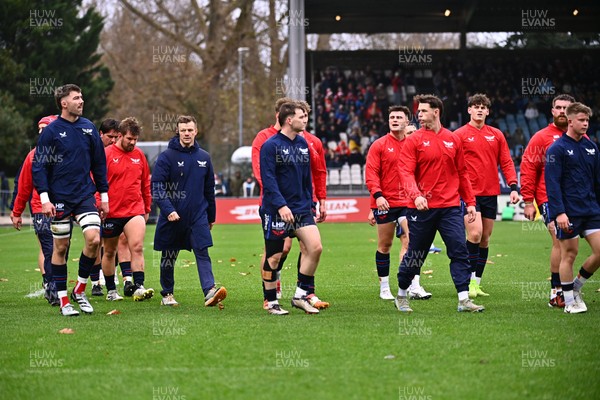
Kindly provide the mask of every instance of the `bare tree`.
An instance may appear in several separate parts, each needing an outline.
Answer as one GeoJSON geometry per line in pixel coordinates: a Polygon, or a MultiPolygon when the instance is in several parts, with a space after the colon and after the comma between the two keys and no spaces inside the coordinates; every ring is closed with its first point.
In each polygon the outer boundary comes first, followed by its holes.
{"type": "Polygon", "coordinates": [[[237,147],[237,81],[238,47],[248,47],[250,51],[244,61],[244,143],[249,144],[257,131],[273,121],[272,105],[276,96],[276,81],[283,76],[287,59],[284,53],[287,43],[286,27],[280,24],[287,2],[271,0],[267,3],[250,0],[225,1],[219,0],[191,0],[187,3],[170,0],[157,0],[150,2],[139,0],[118,0],[123,7],[114,15],[112,27],[104,32],[103,41],[104,56],[116,83],[111,100],[111,108],[117,118],[135,114],[145,125],[145,139],[163,140],[174,134],[176,114],[187,113],[197,116],[199,124],[199,139],[212,153],[218,168],[223,168],[232,151],[237,147]]]}

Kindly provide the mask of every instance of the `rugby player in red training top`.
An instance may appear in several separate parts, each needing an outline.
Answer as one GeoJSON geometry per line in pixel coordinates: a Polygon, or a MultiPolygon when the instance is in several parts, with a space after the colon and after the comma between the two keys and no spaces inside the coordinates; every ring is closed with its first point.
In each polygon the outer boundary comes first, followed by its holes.
{"type": "MultiPolygon", "coordinates": [[[[13,203],[11,207],[11,220],[15,229],[20,230],[22,223],[22,214],[29,200],[31,214],[34,228],[40,248],[38,255],[38,266],[41,272],[43,280],[44,295],[47,301],[53,306],[57,306],[60,304],[55,286],[52,279],[51,261],[53,245],[53,240],[50,228],[51,218],[46,217],[42,212],[40,198],[38,193],[33,186],[32,167],[32,163],[35,156],[35,147],[27,155],[15,179],[15,190],[13,198],[13,203]]],[[[45,127],[58,118],[56,115],[50,115],[42,118],[38,123],[39,135],[45,127]]]]}
{"type": "MultiPolygon", "coordinates": [[[[387,135],[375,141],[371,146],[367,155],[365,170],[365,175],[366,184],[370,194],[371,210],[369,220],[373,214],[373,219],[377,227],[378,242],[375,257],[375,261],[380,284],[380,298],[387,300],[395,300],[391,292],[389,286],[390,252],[396,230],[396,223],[400,224],[402,232],[400,236],[401,240],[400,262],[406,251],[408,244],[408,224],[406,220],[406,212],[407,200],[405,192],[401,190],[399,171],[400,152],[409,130],[415,128],[409,125],[410,117],[410,110],[404,106],[391,106],[388,111],[389,115],[388,120],[390,131],[387,135]]],[[[420,274],[417,272],[409,289],[409,298],[420,299],[427,299],[431,298],[431,293],[426,292],[419,282],[420,274]]]]}
{"type": "Polygon", "coordinates": [[[134,117],[129,117],[120,122],[118,129],[119,136],[116,144],[106,147],[107,175],[109,186],[109,196],[112,206],[102,226],[102,234],[104,242],[104,254],[102,258],[102,266],[108,292],[106,300],[113,301],[124,299],[117,293],[114,279],[115,271],[115,256],[121,233],[126,236],[131,255],[131,264],[134,288],[132,296],[134,301],[141,301],[151,298],[154,293],[153,289],[144,287],[144,265],[143,244],[147,221],[151,205],[150,180],[150,171],[145,155],[136,145],[142,128],[134,117]]]}
{"type": "MultiPolygon", "coordinates": [[[[316,222],[323,222],[326,218],[326,184],[327,172],[324,155],[323,147],[321,141],[309,132],[305,130],[298,134],[307,141],[310,151],[310,166],[312,178],[313,194],[313,213],[316,217],[316,222]],[[316,203],[320,204],[317,216],[316,203]]],[[[253,164],[253,172],[259,183],[261,192],[260,205],[262,202],[262,196],[263,190],[260,175],[260,160],[259,153],[263,143],[277,132],[273,130],[280,125],[278,121],[275,125],[258,133],[252,145],[253,164]]],[[[282,98],[277,100],[276,105],[276,120],[278,115],[278,110],[281,105],[285,103],[296,103],[304,112],[303,120],[305,125],[307,124],[310,111],[310,107],[306,101],[295,101],[288,98],[282,98]]],[[[280,260],[280,268],[277,274],[277,299],[281,298],[280,272],[286,257],[291,248],[292,238],[289,237],[285,239],[282,260],[280,260]]],[[[318,309],[323,309],[328,307],[330,303],[322,301],[313,293],[309,293],[307,297],[312,306],[318,309]]],[[[302,241],[299,241],[300,251],[297,263],[298,271],[300,267],[302,255],[307,253],[302,241]]],[[[263,308],[267,310],[268,306],[265,296],[263,303],[263,308]]]]}
{"type": "Polygon", "coordinates": [[[488,296],[480,286],[482,277],[488,257],[489,243],[497,213],[497,197],[500,192],[500,187],[498,177],[498,167],[499,165],[511,189],[510,200],[513,205],[519,201],[516,172],[505,137],[501,131],[485,124],[491,104],[489,98],[483,94],[475,94],[468,99],[468,112],[471,120],[465,125],[454,132],[461,140],[467,169],[476,200],[476,220],[470,224],[465,221],[467,232],[466,246],[469,253],[469,260],[471,267],[471,278],[469,288],[469,297],[488,296]]]}
{"type": "Polygon", "coordinates": [[[483,311],[485,307],[474,304],[468,296],[470,269],[468,262],[468,254],[464,238],[464,222],[460,204],[460,197],[467,203],[468,223],[474,223],[476,214],[475,201],[465,164],[461,141],[454,133],[442,127],[440,121],[443,105],[440,99],[432,95],[418,95],[418,117],[421,128],[406,138],[401,152],[400,165],[401,188],[406,191],[409,201],[407,212],[410,239],[407,251],[400,264],[398,275],[399,291],[394,303],[400,312],[412,312],[407,295],[408,289],[415,274],[423,265],[437,231],[440,233],[447,249],[447,254],[450,259],[450,270],[458,295],[458,312],[476,312],[483,311]]]}
{"type": "Polygon", "coordinates": [[[552,110],[553,122],[536,133],[530,140],[523,154],[520,168],[521,174],[521,193],[525,203],[524,214],[527,219],[534,221],[536,216],[536,210],[533,202],[536,202],[544,222],[551,237],[552,245],[550,256],[551,288],[550,299],[548,305],[552,307],[564,307],[564,299],[561,287],[559,269],[561,256],[559,243],[556,237],[554,221],[549,219],[544,172],[546,150],[567,130],[568,122],[565,112],[569,104],[575,102],[573,96],[562,94],[555,97],[552,102],[552,110]]]}
{"type": "Polygon", "coordinates": [[[590,108],[581,103],[572,103],[567,107],[568,131],[547,149],[545,173],[550,219],[556,221],[556,236],[559,241],[561,250],[560,275],[565,302],[564,313],[579,313],[586,312],[587,308],[581,296],[581,289],[584,284],[600,266],[600,206],[598,201],[600,194],[600,157],[598,148],[585,134],[589,126],[589,119],[592,113],[590,108]],[[585,237],[591,247],[592,253],[584,262],[575,281],[573,279],[573,266],[578,253],[579,236],[585,237]]]}

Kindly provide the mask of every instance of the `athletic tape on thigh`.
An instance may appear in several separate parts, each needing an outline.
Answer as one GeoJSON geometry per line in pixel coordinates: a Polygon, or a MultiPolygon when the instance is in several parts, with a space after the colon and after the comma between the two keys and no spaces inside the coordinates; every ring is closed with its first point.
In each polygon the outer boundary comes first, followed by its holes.
{"type": "Polygon", "coordinates": [[[71,230],[72,228],[70,218],[65,219],[57,221],[51,221],[51,229],[53,238],[60,239],[69,238],[71,234],[71,230]]]}
{"type": "Polygon", "coordinates": [[[83,232],[89,229],[95,229],[100,230],[101,220],[97,212],[91,212],[82,214],[76,216],[76,221],[80,226],[83,232]]]}

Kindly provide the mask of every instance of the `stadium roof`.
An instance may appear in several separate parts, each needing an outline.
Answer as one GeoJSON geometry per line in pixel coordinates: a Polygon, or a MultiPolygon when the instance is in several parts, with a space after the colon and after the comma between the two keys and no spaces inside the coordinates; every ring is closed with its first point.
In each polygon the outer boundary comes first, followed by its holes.
{"type": "Polygon", "coordinates": [[[525,31],[542,32],[547,31],[570,32],[598,32],[600,16],[600,1],[588,0],[479,0],[427,0],[413,1],[391,0],[305,0],[305,15],[307,20],[306,33],[379,33],[412,32],[508,32],[525,31]],[[444,15],[447,9],[450,13],[449,17],[444,15]],[[336,15],[341,18],[336,22],[336,15]]]}

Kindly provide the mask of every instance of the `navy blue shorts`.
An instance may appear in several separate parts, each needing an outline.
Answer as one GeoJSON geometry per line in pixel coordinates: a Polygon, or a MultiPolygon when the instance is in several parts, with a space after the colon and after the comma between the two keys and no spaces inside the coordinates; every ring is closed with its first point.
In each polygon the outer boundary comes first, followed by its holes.
{"type": "MultiPolygon", "coordinates": [[[[497,196],[476,196],[476,211],[481,213],[482,218],[485,218],[495,220],[497,216],[497,196]]],[[[467,206],[461,198],[461,206],[464,217],[467,215],[467,206]]]]}
{"type": "Polygon", "coordinates": [[[377,225],[378,224],[394,223],[401,217],[406,216],[406,207],[394,207],[386,211],[381,211],[376,208],[372,209],[372,211],[377,225]]]}
{"type": "Polygon", "coordinates": [[[300,228],[316,224],[312,213],[300,214],[294,214],[294,223],[287,223],[281,219],[279,214],[271,215],[273,214],[264,214],[260,212],[262,222],[262,226],[265,240],[283,240],[288,237],[295,237],[295,231],[300,228]]]}
{"type": "MultiPolygon", "coordinates": [[[[53,203],[56,209],[56,215],[51,224],[51,230],[55,239],[63,239],[71,237],[73,222],[73,217],[78,216],[84,216],[84,214],[98,214],[98,210],[96,206],[96,200],[94,196],[93,196],[76,204],[71,204],[58,201],[53,203]]],[[[95,226],[90,224],[89,229],[95,228],[95,226]]],[[[88,227],[82,227],[84,232],[88,227]]],[[[98,224],[98,229],[100,229],[100,224],[98,224]]],[[[98,222],[100,220],[98,215],[98,222]]]]}
{"type": "Polygon", "coordinates": [[[101,227],[102,237],[111,238],[118,237],[124,230],[125,225],[135,216],[130,217],[116,218],[108,218],[103,222],[101,227]]]}
{"type": "Polygon", "coordinates": [[[51,234],[51,223],[53,219],[52,217],[48,217],[41,213],[34,213],[32,216],[33,223],[35,234],[39,236],[43,236],[45,234],[51,234]]]}
{"type": "Polygon", "coordinates": [[[555,231],[557,239],[562,240],[571,239],[579,235],[579,236],[583,238],[589,234],[593,233],[596,231],[600,231],[600,216],[593,216],[589,217],[575,217],[569,218],[570,223],[572,228],[567,231],[564,231],[556,226],[556,221],[555,224],[555,231]]]}
{"type": "Polygon", "coordinates": [[[84,200],[77,204],[70,204],[66,202],[58,201],[53,203],[56,209],[56,216],[54,217],[54,221],[58,221],[62,220],[82,214],[92,212],[98,212],[98,209],[96,205],[96,200],[94,196],[84,200]]]}

